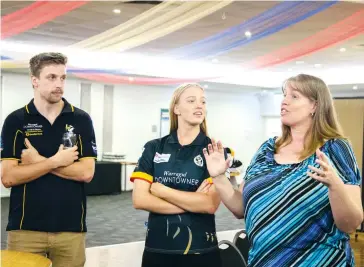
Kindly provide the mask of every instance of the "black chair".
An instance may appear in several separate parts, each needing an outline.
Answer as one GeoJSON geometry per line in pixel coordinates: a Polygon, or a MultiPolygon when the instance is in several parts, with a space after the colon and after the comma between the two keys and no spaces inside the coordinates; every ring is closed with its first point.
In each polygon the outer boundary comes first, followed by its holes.
{"type": "Polygon", "coordinates": [[[247,263],[248,261],[248,257],[250,245],[247,235],[245,230],[241,230],[235,234],[233,241],[233,243],[238,249],[243,256],[244,259],[247,263]]]}
{"type": "Polygon", "coordinates": [[[242,255],[239,251],[237,247],[231,242],[226,240],[223,240],[218,243],[222,263],[222,267],[247,267],[247,264],[242,255]]]}

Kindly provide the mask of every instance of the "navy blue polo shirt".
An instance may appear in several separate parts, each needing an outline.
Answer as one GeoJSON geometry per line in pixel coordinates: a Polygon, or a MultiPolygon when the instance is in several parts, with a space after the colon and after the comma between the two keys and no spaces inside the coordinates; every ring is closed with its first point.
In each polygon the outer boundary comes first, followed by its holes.
{"type": "MultiPolygon", "coordinates": [[[[150,183],[157,182],[161,183],[171,188],[183,191],[191,192],[195,192],[205,179],[211,179],[207,169],[205,159],[202,150],[212,141],[202,131],[190,145],[182,146],[178,143],[177,132],[173,133],[162,138],[150,141],[145,145],[144,150],[132,175],[130,180],[141,179],[150,183]]],[[[147,239],[146,237],[145,249],[149,251],[176,254],[188,254],[205,253],[217,248],[217,243],[215,221],[215,216],[212,214],[204,214],[188,212],[181,214],[171,215],[159,214],[150,212],[148,222],[147,239]]]]}
{"type": "MultiPolygon", "coordinates": [[[[86,197],[83,182],[79,182],[62,178],[51,173],[49,173],[28,183],[12,187],[10,199],[9,219],[6,231],[17,230],[28,230],[48,232],[86,232],[86,197]]],[[[80,160],[91,157],[97,159],[95,136],[93,126],[90,116],[85,112],[73,106],[63,99],[65,105],[61,113],[52,124],[38,112],[32,100],[28,105],[13,112],[6,118],[1,132],[2,146],[1,160],[20,160],[22,150],[26,148],[24,142],[26,137],[41,155],[48,158],[56,154],[62,141],[63,134],[73,127],[73,131],[77,136],[77,143],[80,160]]]]}

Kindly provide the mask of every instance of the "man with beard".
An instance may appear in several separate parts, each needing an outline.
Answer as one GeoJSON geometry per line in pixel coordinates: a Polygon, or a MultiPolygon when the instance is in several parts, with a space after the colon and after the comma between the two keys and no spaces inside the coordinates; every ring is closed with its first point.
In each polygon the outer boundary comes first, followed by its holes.
{"type": "Polygon", "coordinates": [[[2,182],[4,186],[11,189],[9,216],[7,228],[8,234],[8,249],[40,254],[50,258],[53,267],[68,266],[78,267],[85,265],[86,202],[84,183],[90,182],[94,175],[96,152],[96,147],[94,131],[90,116],[85,112],[73,106],[63,98],[66,71],[67,57],[59,53],[42,53],[31,58],[30,63],[31,82],[34,90],[34,98],[25,106],[13,112],[5,119],[1,134],[2,144],[2,182]],[[66,138],[67,143],[63,143],[66,138]]]}

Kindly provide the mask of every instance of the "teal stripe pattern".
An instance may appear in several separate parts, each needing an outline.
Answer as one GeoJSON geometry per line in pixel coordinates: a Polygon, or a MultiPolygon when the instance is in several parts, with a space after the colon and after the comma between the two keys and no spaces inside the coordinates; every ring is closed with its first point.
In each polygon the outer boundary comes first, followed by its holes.
{"type": "MultiPolygon", "coordinates": [[[[336,227],[329,201],[328,190],[326,186],[307,175],[309,164],[319,168],[316,162],[316,153],[298,163],[290,164],[278,164],[274,158],[276,136],[263,143],[254,156],[246,171],[243,195],[246,228],[250,245],[248,265],[256,267],[279,266],[321,267],[342,266],[355,266],[353,254],[349,241],[349,235],[343,232],[336,227]]],[[[360,186],[362,178],[350,143],[345,139],[330,139],[319,149],[328,157],[344,184],[360,186]]]]}

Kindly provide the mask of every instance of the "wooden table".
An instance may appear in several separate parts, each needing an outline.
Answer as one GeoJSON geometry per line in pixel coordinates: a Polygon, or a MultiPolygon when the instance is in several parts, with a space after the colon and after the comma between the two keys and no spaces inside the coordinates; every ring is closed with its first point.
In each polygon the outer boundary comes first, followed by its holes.
{"type": "Polygon", "coordinates": [[[52,265],[51,261],[47,258],[39,255],[30,253],[14,251],[6,250],[1,250],[1,267],[51,267],[52,265]]]}

